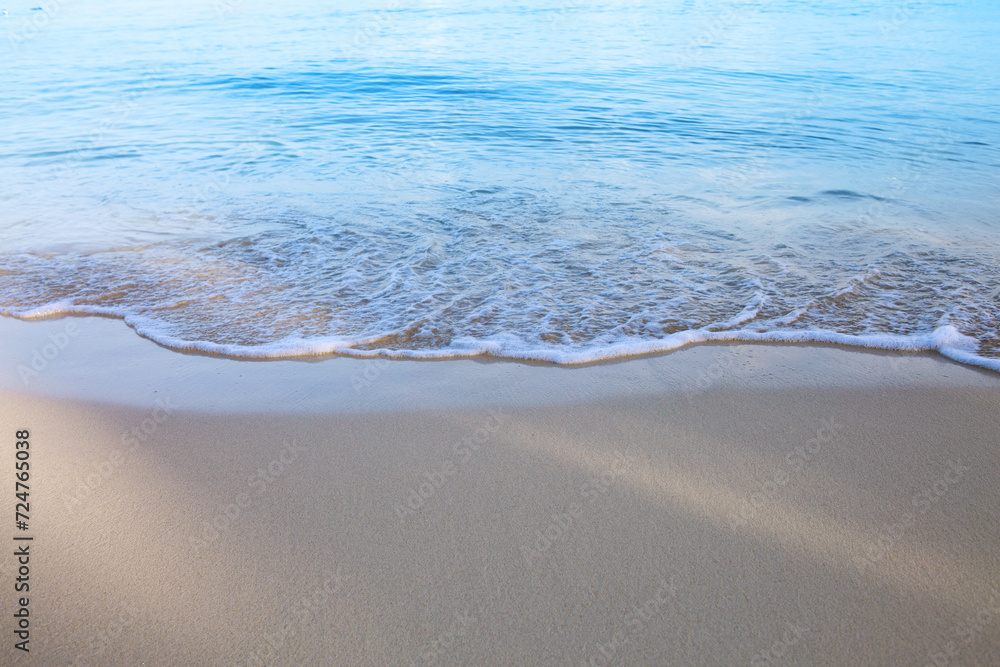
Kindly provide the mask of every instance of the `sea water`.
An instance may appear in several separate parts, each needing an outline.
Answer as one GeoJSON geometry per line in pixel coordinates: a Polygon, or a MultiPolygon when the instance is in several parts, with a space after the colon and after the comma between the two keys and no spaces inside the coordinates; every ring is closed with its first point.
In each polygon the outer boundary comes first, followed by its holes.
{"type": "Polygon", "coordinates": [[[935,349],[956,359],[1000,370],[1000,5],[991,1],[733,0],[384,0],[347,2],[235,0],[161,2],[10,0],[0,23],[0,313],[24,319],[85,312],[120,317],[139,333],[168,346],[245,357],[281,357],[326,353],[418,357],[480,355],[570,363],[665,350],[704,340],[820,341],[895,349],[935,349]]]}

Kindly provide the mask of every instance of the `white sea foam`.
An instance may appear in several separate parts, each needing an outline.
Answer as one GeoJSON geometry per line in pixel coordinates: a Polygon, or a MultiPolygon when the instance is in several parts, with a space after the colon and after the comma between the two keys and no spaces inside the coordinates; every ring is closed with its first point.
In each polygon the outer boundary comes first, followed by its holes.
{"type": "Polygon", "coordinates": [[[630,238],[556,243],[545,227],[504,228],[494,224],[486,229],[459,228],[460,239],[449,246],[431,243],[407,231],[355,228],[287,234],[268,233],[199,246],[170,244],[73,256],[17,256],[20,272],[0,277],[0,313],[26,319],[71,315],[97,315],[120,318],[142,335],[170,348],[243,358],[279,358],[331,354],[427,359],[478,356],[574,364],[674,350],[685,345],[714,341],[813,342],[904,351],[933,350],[961,362],[999,370],[998,305],[989,301],[1000,285],[1000,267],[986,255],[959,256],[899,245],[865,268],[826,269],[839,252],[804,254],[783,249],[781,266],[755,247],[743,252],[739,239],[723,244],[706,235],[668,244],[656,237],[636,243],[630,238]],[[503,237],[517,231],[523,245],[511,244],[503,237]]]}
{"type": "MultiPolygon", "coordinates": [[[[379,338],[353,339],[330,337],[313,339],[291,336],[267,344],[243,345],[186,340],[170,335],[162,324],[145,317],[126,314],[118,309],[63,304],[52,304],[18,313],[6,313],[26,320],[63,315],[101,315],[121,318],[139,334],[169,348],[247,359],[277,359],[336,354],[364,358],[379,357],[417,359],[442,359],[484,356],[513,360],[543,361],[563,365],[578,365],[611,359],[674,351],[688,345],[708,342],[819,343],[904,352],[935,351],[956,361],[1000,372],[1000,359],[985,358],[977,354],[979,344],[974,338],[964,335],[953,326],[944,325],[931,332],[911,335],[885,334],[849,334],[820,330],[779,330],[763,331],[698,329],[678,332],[656,339],[623,338],[601,344],[568,349],[550,346],[533,346],[514,334],[501,334],[485,339],[457,338],[448,346],[436,349],[391,349],[385,348],[359,349],[359,346],[376,344],[379,338]]],[[[738,317],[732,321],[745,321],[738,317]]]]}
{"type": "Polygon", "coordinates": [[[994,368],[1000,356],[1000,235],[994,177],[1000,154],[996,81],[982,76],[999,58],[997,3],[966,3],[961,20],[935,24],[936,35],[962,47],[925,53],[927,67],[912,68],[912,50],[885,40],[876,72],[848,45],[871,38],[872,17],[849,2],[800,3],[790,12],[750,12],[755,28],[713,36],[718,43],[677,60],[691,26],[714,21],[712,4],[638,1],[623,7],[575,7],[572,25],[538,34],[537,11],[521,4],[399,6],[391,29],[332,60],[325,37],[338,21],[322,3],[260,23],[253,12],[234,12],[222,33],[163,6],[155,18],[134,3],[47,27],[45,58],[32,58],[26,41],[19,55],[31,61],[5,69],[4,94],[12,107],[34,110],[7,118],[0,158],[0,312],[26,319],[83,313],[121,318],[142,335],[172,348],[254,358],[331,354],[424,358],[482,355],[568,364],[669,350],[708,340],[820,342],[903,350],[934,350],[963,362],[994,368]],[[447,22],[461,38],[428,56],[428,22],[447,22]],[[785,59],[758,58],[761,30],[778,37],[785,59]],[[147,32],[183,24],[188,41],[164,40],[147,32]],[[191,51],[206,29],[216,49],[191,51]],[[481,29],[485,21],[506,36],[499,42],[481,29]],[[901,102],[922,110],[902,118],[901,102]]]}

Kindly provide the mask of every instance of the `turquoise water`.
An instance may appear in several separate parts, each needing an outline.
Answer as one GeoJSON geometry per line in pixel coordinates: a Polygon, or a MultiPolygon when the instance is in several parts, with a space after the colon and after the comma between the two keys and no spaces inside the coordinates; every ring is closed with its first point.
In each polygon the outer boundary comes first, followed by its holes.
{"type": "Polygon", "coordinates": [[[143,3],[54,1],[43,6],[13,1],[1,18],[3,143],[0,147],[0,313],[23,318],[93,312],[122,318],[140,333],[171,347],[261,357],[324,353],[426,357],[483,354],[569,363],[666,349],[710,339],[816,340],[901,349],[937,349],[960,360],[1000,369],[1000,27],[1000,6],[992,2],[805,2],[640,1],[284,3],[226,0],[150,6],[143,3]]]}

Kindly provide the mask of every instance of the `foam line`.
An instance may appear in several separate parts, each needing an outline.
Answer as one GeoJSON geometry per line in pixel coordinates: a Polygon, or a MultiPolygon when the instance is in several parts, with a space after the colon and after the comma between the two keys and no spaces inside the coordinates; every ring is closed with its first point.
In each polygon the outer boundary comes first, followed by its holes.
{"type": "Polygon", "coordinates": [[[647,354],[667,352],[697,343],[726,341],[737,342],[821,343],[905,352],[934,351],[958,362],[1000,372],[1000,359],[985,358],[977,354],[978,342],[950,325],[943,325],[931,332],[908,335],[890,334],[849,334],[819,329],[755,331],[739,330],[712,331],[707,328],[677,332],[658,339],[624,339],[578,348],[532,346],[511,333],[481,339],[457,338],[449,347],[431,350],[357,349],[376,344],[380,337],[358,338],[329,337],[310,339],[292,336],[264,345],[223,344],[207,341],[187,340],[170,335],[157,321],[113,308],[73,305],[63,302],[25,311],[3,313],[24,320],[63,315],[100,315],[120,318],[141,335],[169,348],[215,354],[240,359],[277,359],[336,354],[365,358],[377,357],[421,359],[441,359],[485,356],[513,360],[543,361],[563,365],[574,365],[647,354]]]}

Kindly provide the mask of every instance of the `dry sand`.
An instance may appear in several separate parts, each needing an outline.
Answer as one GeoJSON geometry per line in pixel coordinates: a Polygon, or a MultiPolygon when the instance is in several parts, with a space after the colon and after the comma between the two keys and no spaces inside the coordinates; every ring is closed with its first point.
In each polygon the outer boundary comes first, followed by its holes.
{"type": "Polygon", "coordinates": [[[324,665],[499,664],[913,665],[1000,664],[1000,375],[964,367],[931,354],[901,355],[809,345],[701,345],[666,355],[574,368],[469,360],[426,362],[354,360],[242,362],[164,350],[111,319],[75,318],[27,323],[0,317],[0,466],[9,519],[5,540],[13,545],[14,431],[31,433],[31,654],[14,650],[13,546],[0,558],[5,622],[0,661],[39,664],[313,664],[324,665]]]}

